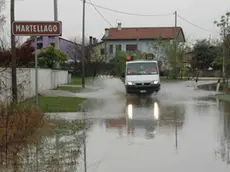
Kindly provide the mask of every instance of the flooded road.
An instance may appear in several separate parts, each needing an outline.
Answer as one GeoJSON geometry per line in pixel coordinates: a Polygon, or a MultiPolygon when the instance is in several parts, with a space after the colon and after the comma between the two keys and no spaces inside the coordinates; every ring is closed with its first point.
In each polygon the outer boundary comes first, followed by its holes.
{"type": "MultiPolygon", "coordinates": [[[[186,82],[168,83],[163,83],[162,88],[159,94],[148,97],[125,96],[122,83],[116,79],[113,80],[109,80],[103,85],[105,89],[92,93],[78,93],[77,96],[89,98],[84,107],[86,113],[71,113],[63,114],[59,113],[59,118],[53,121],[52,117],[56,118],[56,114],[50,115],[50,120],[54,123],[56,127],[41,129],[40,135],[36,136],[38,141],[26,146],[23,150],[17,149],[12,151],[12,157],[7,157],[13,161],[12,165],[13,171],[37,172],[48,171],[67,172],[84,172],[84,164],[87,168],[87,172],[113,172],[122,171],[139,172],[142,170],[146,172],[158,171],[163,172],[195,172],[230,172],[230,104],[226,102],[222,102],[216,99],[213,92],[209,91],[198,90],[188,86],[186,82]],[[84,126],[79,128],[79,124],[83,124],[85,117],[87,118],[88,125],[86,133],[86,141],[83,130],[84,126]],[[84,162],[84,154],[86,158],[86,165],[84,162]],[[85,144],[86,151],[83,150],[85,144]]],[[[9,165],[8,170],[0,170],[1,171],[12,171],[9,165]]]]}
{"type": "MultiPolygon", "coordinates": [[[[230,110],[229,104],[221,102],[212,97],[210,99],[211,92],[204,91],[187,88],[181,83],[167,83],[162,86],[161,94],[150,97],[124,97],[115,98],[111,96],[111,98],[107,97],[102,100],[92,100],[95,105],[88,109],[91,113],[87,117],[92,119],[92,124],[87,134],[86,152],[87,162],[87,171],[92,172],[108,172],[127,171],[138,172],[142,170],[146,172],[151,172],[155,170],[163,172],[175,171],[178,172],[190,171],[205,172],[217,172],[215,171],[228,172],[230,169],[230,156],[229,152],[230,144],[230,118],[229,114],[230,110]]],[[[83,163],[80,170],[84,171],[83,163]]]]}

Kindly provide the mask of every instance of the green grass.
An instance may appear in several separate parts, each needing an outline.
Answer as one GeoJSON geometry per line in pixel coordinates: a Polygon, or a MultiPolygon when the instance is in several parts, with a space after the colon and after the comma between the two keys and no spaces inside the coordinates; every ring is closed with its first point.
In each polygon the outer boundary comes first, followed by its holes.
{"type": "MultiPolygon", "coordinates": [[[[80,77],[73,76],[72,78],[71,85],[81,85],[82,83],[82,78],[80,77]]],[[[86,77],[85,79],[85,83],[86,83],[92,80],[92,77],[86,77]]]]}
{"type": "Polygon", "coordinates": [[[91,91],[91,89],[79,87],[64,86],[60,86],[55,89],[57,90],[68,91],[73,93],[80,92],[86,92],[91,91]]]}
{"type": "Polygon", "coordinates": [[[219,94],[221,95],[217,95],[217,96],[220,100],[229,101],[230,101],[230,94],[219,94]]]}
{"type": "MultiPolygon", "coordinates": [[[[84,98],[72,97],[51,97],[39,96],[39,109],[43,112],[75,112],[80,111],[80,107],[79,105],[85,100],[84,98]]],[[[20,103],[20,106],[25,107],[30,107],[35,105],[35,98],[30,98],[32,99],[28,99],[20,103]]]]}
{"type": "Polygon", "coordinates": [[[175,79],[168,79],[165,77],[160,77],[160,81],[163,82],[179,82],[189,80],[187,78],[179,79],[181,78],[175,79]]]}

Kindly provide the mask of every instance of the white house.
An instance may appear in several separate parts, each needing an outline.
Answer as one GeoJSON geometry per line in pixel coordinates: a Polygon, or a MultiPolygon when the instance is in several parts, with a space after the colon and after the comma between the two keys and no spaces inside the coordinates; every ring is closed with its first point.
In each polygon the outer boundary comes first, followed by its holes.
{"type": "Polygon", "coordinates": [[[185,42],[185,37],[183,31],[181,27],[122,27],[120,22],[116,28],[107,28],[105,29],[105,33],[102,39],[104,43],[106,56],[107,60],[108,61],[115,57],[116,51],[126,51],[124,52],[131,51],[140,51],[145,53],[149,53],[153,54],[156,59],[159,59],[159,55],[153,47],[153,44],[156,43],[159,38],[170,41],[176,38],[178,42],[185,42]]]}

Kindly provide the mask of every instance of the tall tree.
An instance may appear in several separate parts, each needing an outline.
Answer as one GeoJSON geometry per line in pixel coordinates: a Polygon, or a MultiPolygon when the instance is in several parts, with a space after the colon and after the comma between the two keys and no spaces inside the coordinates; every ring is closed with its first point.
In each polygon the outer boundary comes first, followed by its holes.
{"type": "Polygon", "coordinates": [[[4,9],[5,1],[6,0],[0,0],[0,27],[4,27],[3,26],[5,23],[5,17],[2,13],[3,9],[4,9]]]}
{"type": "Polygon", "coordinates": [[[208,69],[209,67],[213,67],[213,62],[217,55],[216,47],[212,45],[211,44],[209,40],[205,39],[201,40],[197,40],[193,47],[193,52],[197,62],[196,67],[199,69],[208,69]]]}
{"type": "Polygon", "coordinates": [[[3,44],[4,41],[3,40],[4,34],[2,34],[1,33],[3,33],[3,27],[5,23],[5,17],[2,13],[5,3],[5,0],[0,0],[0,46],[0,51],[3,51],[4,47],[4,42],[3,44]]]}
{"type": "Polygon", "coordinates": [[[167,41],[160,39],[153,45],[153,49],[156,50],[158,50],[158,53],[160,53],[162,57],[164,65],[166,68],[166,70],[170,70],[170,77],[175,79],[176,78],[178,77],[180,73],[184,70],[185,66],[185,61],[186,61],[185,57],[186,53],[190,51],[190,47],[185,43],[175,43],[175,41],[167,41]]]}
{"type": "Polygon", "coordinates": [[[223,77],[223,82],[225,86],[226,68],[228,68],[228,65],[226,64],[226,60],[228,61],[227,57],[228,53],[229,50],[228,50],[230,47],[228,41],[230,33],[230,24],[229,26],[230,22],[229,20],[230,16],[230,12],[226,12],[228,13],[225,13],[225,15],[222,15],[219,21],[214,21],[214,25],[215,23],[220,29],[220,34],[222,38],[223,46],[222,44],[223,51],[222,58],[223,56],[222,61],[223,77]]]}

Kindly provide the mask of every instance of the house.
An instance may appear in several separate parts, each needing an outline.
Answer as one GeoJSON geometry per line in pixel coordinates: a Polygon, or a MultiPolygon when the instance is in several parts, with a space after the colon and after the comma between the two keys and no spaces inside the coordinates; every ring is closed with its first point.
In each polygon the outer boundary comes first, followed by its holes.
{"type": "MultiPolygon", "coordinates": [[[[68,55],[68,59],[69,61],[73,61],[77,60],[78,62],[81,60],[82,54],[82,47],[84,47],[80,44],[76,43],[77,41],[78,40],[72,41],[59,37],[59,48],[68,55]]],[[[97,42],[99,41],[95,38],[91,36],[89,38],[89,44],[85,47],[86,49],[86,57],[88,61],[91,58],[89,54],[89,52],[90,48],[94,49],[96,52],[96,50],[99,51],[98,55],[103,56],[104,54],[104,46],[103,42],[97,42]]],[[[37,47],[38,51],[43,48],[49,45],[51,45],[55,46],[55,41],[53,36],[39,36],[41,37],[37,37],[37,47]]],[[[31,46],[34,46],[34,41],[31,37],[30,42],[31,40],[31,46]]]]}
{"type": "Polygon", "coordinates": [[[105,60],[105,54],[104,49],[105,45],[103,41],[99,42],[98,41],[97,39],[92,37],[91,35],[89,38],[89,49],[91,50],[90,53],[90,58],[91,62],[101,62],[105,60]]]}
{"type": "Polygon", "coordinates": [[[161,38],[161,39],[169,41],[174,39],[176,38],[178,42],[185,42],[185,37],[183,31],[181,27],[122,27],[120,22],[116,28],[107,28],[105,29],[105,33],[102,39],[104,41],[105,47],[105,55],[108,61],[115,57],[116,52],[119,51],[131,52],[134,51],[140,51],[145,53],[152,54],[157,59],[161,58],[160,57],[159,53],[154,50],[153,45],[153,44],[157,42],[157,40],[161,38]]]}
{"type": "MultiPolygon", "coordinates": [[[[82,45],[79,44],[75,42],[59,37],[59,44],[60,50],[61,50],[67,54],[68,58],[69,61],[78,60],[79,60],[81,56],[80,54],[82,46],[82,45]]],[[[43,48],[49,46],[47,45],[51,45],[55,46],[55,41],[54,36],[41,36],[37,37],[37,49],[39,53],[39,50],[43,48]]],[[[31,46],[35,47],[34,46],[34,39],[32,38],[28,39],[31,41],[31,46]]]]}

